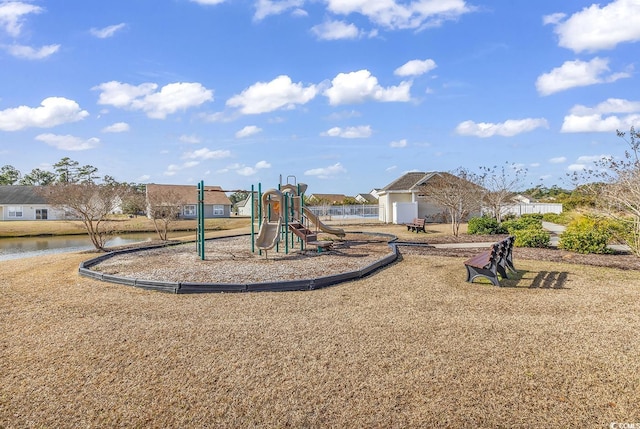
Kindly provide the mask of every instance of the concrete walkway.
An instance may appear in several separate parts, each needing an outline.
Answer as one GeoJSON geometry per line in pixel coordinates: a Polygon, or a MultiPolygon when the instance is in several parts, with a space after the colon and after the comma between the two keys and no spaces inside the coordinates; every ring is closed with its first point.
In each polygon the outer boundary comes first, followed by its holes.
{"type": "Polygon", "coordinates": [[[560,225],[549,222],[543,221],[541,226],[550,233],[550,247],[558,247],[559,238],[560,234],[566,230],[565,226],[560,225]]]}

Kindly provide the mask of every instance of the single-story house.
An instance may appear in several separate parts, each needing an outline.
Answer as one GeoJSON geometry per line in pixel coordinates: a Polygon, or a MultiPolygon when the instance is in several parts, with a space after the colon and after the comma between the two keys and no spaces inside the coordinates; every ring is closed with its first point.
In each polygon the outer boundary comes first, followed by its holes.
{"type": "Polygon", "coordinates": [[[451,173],[443,172],[408,172],[381,189],[378,194],[379,214],[379,220],[383,222],[401,224],[410,222],[415,218],[423,218],[430,222],[446,222],[445,208],[442,207],[427,199],[421,192],[422,186],[428,186],[430,180],[439,175],[447,175],[451,173]]]}
{"type": "Polygon", "coordinates": [[[377,204],[378,202],[378,198],[370,193],[368,194],[367,194],[362,193],[358,194],[354,197],[357,202],[364,204],[377,204]]]}
{"type": "MultiPolygon", "coordinates": [[[[156,201],[163,205],[174,205],[179,206],[179,216],[184,219],[193,219],[197,218],[198,197],[198,188],[194,185],[174,185],[146,184],[146,191],[147,205],[149,208],[151,201],[156,201]]],[[[222,188],[218,186],[205,186],[204,195],[204,218],[223,218],[230,217],[232,204],[222,188]]]]}
{"type": "Polygon", "coordinates": [[[0,187],[0,221],[11,220],[55,220],[64,219],[65,215],[64,211],[54,208],[46,202],[40,191],[41,187],[37,186],[9,185],[4,185],[0,187]]]}
{"type": "Polygon", "coordinates": [[[308,204],[318,205],[316,204],[340,204],[348,197],[343,194],[322,194],[316,193],[314,194],[310,194],[307,199],[308,204]]]}
{"type": "Polygon", "coordinates": [[[258,198],[258,193],[253,191],[253,198],[249,194],[246,199],[245,199],[236,203],[236,211],[239,216],[251,216],[252,212],[251,201],[253,199],[254,205],[253,209],[254,211],[254,216],[258,216],[258,207],[259,203],[258,198]]]}

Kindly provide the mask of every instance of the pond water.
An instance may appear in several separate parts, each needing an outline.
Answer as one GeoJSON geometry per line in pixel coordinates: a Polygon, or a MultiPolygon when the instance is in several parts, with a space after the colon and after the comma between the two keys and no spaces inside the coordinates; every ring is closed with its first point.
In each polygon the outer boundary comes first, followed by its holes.
{"type": "MultiPolygon", "coordinates": [[[[18,238],[0,238],[0,261],[14,259],[37,256],[47,254],[90,250],[94,248],[88,236],[84,235],[75,235],[71,236],[22,237],[18,238]]],[[[157,234],[153,233],[131,233],[113,236],[106,243],[107,247],[119,246],[134,243],[149,241],[157,239],[157,234]]],[[[169,238],[188,235],[183,232],[173,235],[169,234],[169,238]]]]}

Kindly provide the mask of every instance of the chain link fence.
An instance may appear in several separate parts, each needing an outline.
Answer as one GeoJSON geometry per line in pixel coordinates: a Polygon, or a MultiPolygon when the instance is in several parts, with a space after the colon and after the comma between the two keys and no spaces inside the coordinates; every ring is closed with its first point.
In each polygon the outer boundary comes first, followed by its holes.
{"type": "Polygon", "coordinates": [[[329,220],[352,219],[360,218],[373,219],[378,219],[379,207],[378,205],[364,205],[329,205],[307,206],[305,207],[312,211],[314,215],[323,220],[329,220]]]}

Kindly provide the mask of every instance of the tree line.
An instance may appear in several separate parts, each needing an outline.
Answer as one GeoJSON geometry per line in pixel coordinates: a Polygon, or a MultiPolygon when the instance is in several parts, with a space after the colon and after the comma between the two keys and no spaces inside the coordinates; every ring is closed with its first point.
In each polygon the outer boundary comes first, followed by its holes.
{"type": "Polygon", "coordinates": [[[108,175],[101,178],[98,174],[98,168],[91,165],[82,165],[77,161],[73,160],[68,157],[64,157],[59,161],[52,165],[53,171],[43,170],[39,168],[35,168],[28,173],[23,175],[18,169],[11,165],[5,165],[0,168],[0,185],[48,186],[58,183],[95,183],[101,179],[106,183],[115,182],[114,178],[108,175]]]}

